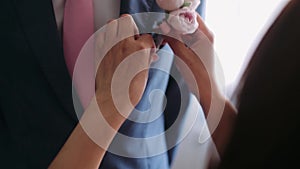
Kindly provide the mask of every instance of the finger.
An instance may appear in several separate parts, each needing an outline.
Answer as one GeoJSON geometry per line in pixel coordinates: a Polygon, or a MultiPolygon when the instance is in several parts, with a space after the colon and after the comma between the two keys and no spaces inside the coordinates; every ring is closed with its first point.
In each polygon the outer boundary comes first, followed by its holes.
{"type": "Polygon", "coordinates": [[[95,43],[97,48],[102,47],[104,43],[105,39],[105,33],[104,29],[102,29],[96,32],[94,38],[95,36],[95,43]]]}
{"type": "Polygon", "coordinates": [[[151,63],[154,62],[156,62],[159,58],[159,56],[155,53],[154,53],[151,58],[151,63]]]}
{"type": "Polygon", "coordinates": [[[106,24],[108,24],[116,19],[111,19],[107,21],[106,24]]]}
{"type": "Polygon", "coordinates": [[[101,58],[103,57],[105,50],[105,32],[100,30],[99,32],[98,30],[94,37],[95,39],[95,62],[96,68],[97,68],[101,58]]]}
{"type": "Polygon", "coordinates": [[[133,36],[139,34],[138,28],[134,20],[131,15],[127,14],[123,14],[118,20],[118,35],[117,35],[121,40],[130,37],[135,37],[133,36]]]}
{"type": "Polygon", "coordinates": [[[144,50],[146,56],[145,56],[147,59],[148,67],[152,62],[153,58],[152,57],[156,52],[156,46],[154,41],[151,35],[149,34],[142,34],[144,35],[140,35],[138,39],[136,39],[136,45],[139,45],[140,46],[140,50],[144,50]]]}
{"type": "Polygon", "coordinates": [[[213,34],[206,25],[205,23],[199,14],[197,16],[197,21],[199,24],[198,30],[199,28],[207,37],[212,44],[214,42],[214,38],[213,34]]]}
{"type": "Polygon", "coordinates": [[[117,36],[117,32],[118,24],[117,20],[111,20],[106,24],[105,29],[105,43],[106,43],[111,45],[114,41],[116,36],[117,36]]]}

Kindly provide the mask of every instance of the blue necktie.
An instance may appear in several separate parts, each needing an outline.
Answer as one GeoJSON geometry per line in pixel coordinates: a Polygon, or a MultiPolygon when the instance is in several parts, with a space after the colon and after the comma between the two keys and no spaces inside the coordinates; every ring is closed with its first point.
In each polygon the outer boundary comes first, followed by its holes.
{"type": "MultiPolygon", "coordinates": [[[[164,133],[165,129],[164,108],[164,95],[168,83],[169,75],[169,71],[171,67],[173,57],[172,53],[158,52],[159,57],[160,59],[152,64],[149,73],[147,85],[145,91],[141,100],[136,107],[136,111],[133,111],[130,116],[121,127],[118,134],[114,139],[99,168],[108,169],[112,168],[117,169],[169,169],[169,163],[166,140],[164,133]],[[153,142],[148,142],[147,138],[160,135],[162,136],[153,142]],[[135,141],[136,137],[140,141],[135,141]]],[[[121,9],[120,14],[128,13],[132,14],[151,11],[162,12],[156,4],[155,0],[121,0],[121,9]]],[[[150,27],[151,21],[143,22],[143,18],[134,17],[141,33],[142,32],[146,33],[146,29],[150,27]]],[[[164,49],[170,51],[169,47],[165,45],[164,49]]]]}

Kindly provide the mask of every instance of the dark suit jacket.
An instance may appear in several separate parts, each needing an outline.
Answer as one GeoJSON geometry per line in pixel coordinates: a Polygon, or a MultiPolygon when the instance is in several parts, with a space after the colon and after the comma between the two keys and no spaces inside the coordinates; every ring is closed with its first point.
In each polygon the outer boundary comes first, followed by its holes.
{"type": "Polygon", "coordinates": [[[73,109],[71,85],[71,80],[65,65],[61,41],[57,31],[51,0],[42,1],[38,0],[24,1],[26,0],[5,0],[1,2],[1,26],[0,30],[1,38],[0,87],[0,128],[1,132],[0,157],[0,166],[4,168],[46,168],[58,152],[77,123],[77,119],[73,109]]]}
{"type": "Polygon", "coordinates": [[[283,11],[269,30],[263,39],[256,51],[243,78],[244,82],[240,95],[238,117],[234,132],[230,143],[221,165],[220,169],[268,169],[299,168],[291,166],[299,166],[300,139],[299,135],[300,127],[300,54],[299,50],[300,44],[300,0],[292,0],[283,11]]]}
{"type": "MultiPolygon", "coordinates": [[[[71,83],[71,79],[69,75],[65,64],[61,39],[57,31],[55,19],[51,0],[1,0],[0,5],[1,18],[0,37],[1,37],[0,78],[0,168],[46,168],[59,151],[74,128],[78,121],[73,107],[71,83]]],[[[166,129],[168,128],[176,118],[176,113],[170,113],[179,109],[180,102],[175,98],[180,98],[180,93],[178,96],[178,86],[174,84],[174,80],[170,80],[167,92],[168,101],[165,122],[166,129]]],[[[154,0],[148,1],[145,0],[141,1],[137,1],[128,6],[129,10],[138,7],[138,11],[148,11],[142,7],[148,4],[152,8],[154,0]]],[[[173,151],[170,151],[170,164],[172,159],[173,151]]]]}

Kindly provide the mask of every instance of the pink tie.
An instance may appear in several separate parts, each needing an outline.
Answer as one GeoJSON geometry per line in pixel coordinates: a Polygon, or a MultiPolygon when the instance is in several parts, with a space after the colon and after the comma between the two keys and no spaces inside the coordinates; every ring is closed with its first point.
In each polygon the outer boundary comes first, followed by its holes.
{"type": "MultiPolygon", "coordinates": [[[[72,78],[76,61],[81,50],[83,46],[88,39],[94,32],[94,21],[93,4],[93,0],[66,0],[64,12],[63,35],[63,40],[64,54],[67,67],[72,78]]],[[[89,57],[84,60],[80,59],[81,61],[77,63],[76,68],[80,68],[74,73],[74,79],[75,88],[80,98],[82,104],[85,109],[92,98],[94,92],[93,87],[94,83],[93,74],[93,62],[91,62],[93,57],[89,57]],[[80,71],[80,74],[76,73],[80,71]]]]}

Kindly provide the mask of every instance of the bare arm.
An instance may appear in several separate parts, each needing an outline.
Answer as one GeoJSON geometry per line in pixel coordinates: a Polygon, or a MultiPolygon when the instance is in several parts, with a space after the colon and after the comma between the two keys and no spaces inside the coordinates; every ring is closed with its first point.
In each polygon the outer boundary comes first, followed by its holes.
{"type": "MultiPolygon", "coordinates": [[[[181,42],[175,39],[169,37],[165,39],[167,40],[174,52],[184,63],[191,70],[194,77],[195,77],[196,85],[192,83],[194,83],[191,79],[191,75],[187,73],[182,63],[175,58],[176,65],[181,73],[185,79],[188,85],[191,92],[195,94],[203,109],[206,117],[211,116],[216,116],[220,115],[221,118],[216,128],[214,123],[219,120],[213,118],[207,121],[209,129],[212,134],[212,137],[216,145],[218,152],[222,156],[230,137],[235,120],[236,116],[236,111],[233,105],[223,96],[219,90],[212,93],[212,87],[218,89],[215,80],[212,76],[209,76],[208,71],[214,72],[206,69],[214,69],[214,55],[206,56],[204,57],[212,57],[210,58],[199,58],[191,49],[181,42]],[[224,110],[221,112],[210,112],[212,98],[215,102],[224,104],[224,110]],[[205,63],[200,59],[206,60],[205,63]]],[[[213,42],[213,37],[211,33],[202,20],[199,15],[198,19],[199,25],[199,30],[204,33],[212,45],[213,42]]],[[[190,40],[186,36],[185,39],[190,40]]]]}
{"type": "Polygon", "coordinates": [[[49,169],[58,169],[69,168],[80,169],[85,168],[94,169],[98,168],[103,157],[106,151],[91,140],[91,139],[83,129],[80,124],[78,124],[59,153],[53,161],[49,167],[49,169]]]}
{"type": "Polygon", "coordinates": [[[62,169],[64,168],[81,169],[88,168],[86,169],[98,168],[109,145],[120,127],[141,98],[146,85],[149,65],[151,64],[152,49],[155,45],[151,36],[149,35],[134,36],[138,31],[133,19],[128,15],[124,15],[122,19],[114,20],[109,23],[105,33],[100,34],[96,39],[97,49],[97,57],[102,52],[108,48],[108,51],[97,69],[96,80],[96,91],[95,96],[83,115],[79,122],[49,167],[51,169],[62,169]],[[124,63],[125,65],[120,72],[138,71],[139,73],[132,79],[123,79],[121,75],[115,80],[123,82],[116,85],[114,89],[112,79],[116,70],[123,60],[131,55],[133,59],[129,59],[129,61],[124,63]],[[124,100],[121,106],[121,110],[116,108],[112,97],[117,100],[124,100]],[[129,89],[125,90],[117,90],[124,88],[123,84],[129,80],[130,84],[129,89]],[[113,96],[113,90],[116,91],[113,96]],[[130,37],[125,39],[122,37],[130,37]],[[120,42],[116,44],[113,42],[120,42]]]}
{"type": "Polygon", "coordinates": [[[98,168],[103,157],[106,152],[106,150],[114,137],[117,131],[125,120],[125,117],[121,116],[118,112],[114,107],[109,105],[100,103],[102,112],[103,115],[108,114],[105,119],[101,119],[96,99],[93,100],[85,112],[83,116],[56,157],[49,167],[50,169],[71,168],[77,169],[87,168],[89,169],[98,168]],[[106,119],[110,126],[106,126],[105,124],[96,124],[101,122],[106,119]]]}

